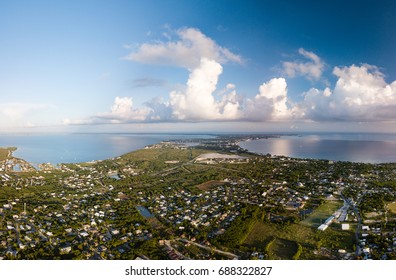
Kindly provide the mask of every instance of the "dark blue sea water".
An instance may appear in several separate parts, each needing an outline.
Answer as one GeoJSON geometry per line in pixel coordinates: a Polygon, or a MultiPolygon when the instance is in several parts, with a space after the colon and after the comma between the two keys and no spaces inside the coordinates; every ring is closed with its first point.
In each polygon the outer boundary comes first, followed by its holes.
{"type": "Polygon", "coordinates": [[[256,140],[241,142],[240,146],[252,152],[264,154],[279,155],[298,158],[324,159],[331,160],[371,163],[381,163],[396,162],[396,134],[375,134],[365,133],[361,134],[353,133],[343,133],[339,134],[335,133],[326,133],[324,134],[304,134],[296,136],[282,136],[278,138],[273,138],[256,140]]]}
{"type": "Polygon", "coordinates": [[[31,163],[53,163],[51,164],[86,162],[94,160],[101,160],[116,157],[129,152],[143,148],[148,145],[154,144],[168,140],[198,138],[207,138],[212,137],[207,135],[191,135],[169,134],[48,134],[0,134],[0,147],[8,147],[12,146],[17,147],[17,151],[12,154],[16,157],[22,158],[31,163]]]}

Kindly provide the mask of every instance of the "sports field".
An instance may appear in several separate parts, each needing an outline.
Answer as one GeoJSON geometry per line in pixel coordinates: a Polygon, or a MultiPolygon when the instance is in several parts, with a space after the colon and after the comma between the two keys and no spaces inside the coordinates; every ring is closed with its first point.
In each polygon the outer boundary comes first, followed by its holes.
{"type": "Polygon", "coordinates": [[[343,205],[343,201],[341,200],[330,200],[328,201],[327,201],[316,209],[305,219],[300,222],[302,224],[307,226],[316,228],[318,227],[337,210],[343,205]]]}

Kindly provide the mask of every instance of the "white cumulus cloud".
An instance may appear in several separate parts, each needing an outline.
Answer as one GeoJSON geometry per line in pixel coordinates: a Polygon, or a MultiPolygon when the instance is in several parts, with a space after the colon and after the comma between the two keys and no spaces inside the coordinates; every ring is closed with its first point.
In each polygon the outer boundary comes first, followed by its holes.
{"type": "Polygon", "coordinates": [[[245,117],[248,120],[260,121],[269,120],[286,120],[291,118],[291,111],[288,109],[287,104],[288,100],[287,95],[287,84],[285,78],[274,78],[267,82],[268,83],[263,83],[259,88],[259,93],[252,99],[246,100],[245,117]]]}
{"type": "Polygon", "coordinates": [[[377,67],[365,64],[360,66],[352,65],[348,67],[334,67],[333,74],[339,78],[333,90],[327,88],[324,90],[319,90],[314,88],[305,93],[304,100],[298,105],[300,114],[306,118],[314,120],[329,120],[352,121],[389,121],[396,120],[396,81],[389,84],[385,81],[384,76],[377,67]]]}
{"type": "Polygon", "coordinates": [[[115,120],[133,121],[134,120],[144,120],[148,113],[148,110],[144,109],[134,109],[133,106],[133,102],[131,97],[116,97],[114,101],[114,103],[111,108],[111,112],[110,113],[106,113],[99,115],[99,117],[112,119],[115,120]]]}
{"type": "Polygon", "coordinates": [[[322,75],[325,65],[323,61],[315,53],[307,51],[301,47],[298,51],[300,55],[310,61],[304,62],[299,61],[287,62],[283,62],[283,70],[286,75],[290,77],[300,76],[304,76],[310,79],[318,80],[322,75]]]}
{"type": "MultiPolygon", "coordinates": [[[[254,121],[258,122],[273,121],[277,122],[300,121],[363,121],[389,121],[396,120],[396,81],[388,84],[377,67],[364,64],[359,66],[335,67],[333,73],[337,78],[336,84],[322,89],[312,88],[303,94],[303,100],[298,103],[293,102],[289,96],[287,80],[283,77],[274,78],[261,84],[258,89],[258,93],[253,97],[243,97],[237,93],[235,84],[229,83],[222,89],[217,89],[224,64],[228,62],[242,63],[242,57],[221,46],[196,28],[183,28],[166,34],[168,41],[142,44],[125,58],[137,62],[161,65],[169,65],[185,68],[189,74],[186,84],[180,89],[171,91],[167,98],[157,97],[143,104],[142,108],[136,108],[131,97],[116,97],[109,112],[100,113],[83,120],[66,120],[65,124],[85,124],[147,122],[194,122],[217,121],[254,121]]],[[[302,76],[312,80],[320,80],[326,65],[319,56],[300,47],[298,52],[302,60],[283,62],[283,72],[286,77],[302,76]]],[[[135,80],[139,87],[160,85],[164,82],[157,79],[143,78],[135,80]]]]}
{"type": "Polygon", "coordinates": [[[205,57],[210,60],[214,60],[220,63],[225,63],[229,61],[238,63],[242,63],[242,58],[226,48],[220,46],[210,38],[203,34],[200,30],[193,28],[183,28],[176,31],[176,35],[178,36],[178,40],[170,40],[166,42],[145,43],[140,45],[137,50],[130,53],[125,59],[144,63],[160,65],[171,65],[186,68],[191,70],[199,66],[201,58],[205,57]]]}
{"type": "Polygon", "coordinates": [[[224,94],[222,99],[217,101],[214,96],[219,77],[223,69],[221,65],[217,62],[206,58],[202,58],[199,66],[192,70],[188,79],[185,91],[179,92],[174,91],[170,93],[170,105],[173,117],[178,120],[198,121],[205,120],[227,120],[239,118],[239,105],[235,91],[228,94],[224,94]]]}

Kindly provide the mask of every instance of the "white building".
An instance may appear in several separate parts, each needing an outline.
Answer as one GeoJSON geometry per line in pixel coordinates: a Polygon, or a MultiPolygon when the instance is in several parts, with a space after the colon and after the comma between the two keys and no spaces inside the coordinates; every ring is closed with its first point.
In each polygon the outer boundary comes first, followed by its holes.
{"type": "Polygon", "coordinates": [[[349,230],[350,229],[350,225],[348,224],[342,224],[342,230],[349,230]]]}
{"type": "Polygon", "coordinates": [[[325,224],[321,224],[323,225],[320,225],[317,229],[321,231],[325,231],[328,227],[329,226],[325,224]]]}

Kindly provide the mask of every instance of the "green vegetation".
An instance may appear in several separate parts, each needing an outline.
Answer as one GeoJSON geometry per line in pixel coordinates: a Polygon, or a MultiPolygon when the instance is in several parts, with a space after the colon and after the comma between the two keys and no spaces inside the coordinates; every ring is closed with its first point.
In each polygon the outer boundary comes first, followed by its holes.
{"type": "Polygon", "coordinates": [[[298,250],[298,245],[294,242],[289,240],[283,239],[274,238],[271,242],[266,245],[265,251],[267,254],[267,258],[270,259],[298,259],[298,258],[301,253],[302,252],[297,252],[298,250]]]}
{"type": "Polygon", "coordinates": [[[396,214],[396,202],[393,201],[393,202],[387,204],[387,208],[391,211],[392,214],[396,214]]]}
{"type": "MultiPolygon", "coordinates": [[[[373,165],[315,160],[301,160],[283,157],[260,156],[248,153],[236,147],[233,139],[202,140],[198,147],[186,147],[176,143],[165,142],[112,159],[87,163],[62,165],[58,168],[45,167],[41,172],[27,168],[20,172],[12,171],[12,165],[22,165],[24,161],[3,161],[0,176],[0,257],[7,259],[133,259],[137,257],[153,259],[268,259],[317,259],[396,258],[396,249],[393,245],[394,231],[396,227],[396,203],[389,203],[396,201],[396,164],[373,165]],[[316,228],[345,203],[351,203],[348,221],[351,230],[341,230],[341,224],[335,221],[323,232],[316,228]],[[357,241],[355,232],[360,222],[355,214],[366,219],[378,214],[380,220],[372,219],[370,226],[376,231],[368,232],[364,242],[360,234],[357,241]],[[196,161],[199,155],[213,152],[249,156],[248,160],[240,160],[216,158],[206,161],[196,161]],[[369,244],[373,249],[371,255],[354,256],[358,245],[361,252],[369,244]],[[138,205],[145,207],[153,216],[144,216],[136,209],[138,205]],[[332,200],[327,199],[332,194],[332,200]]],[[[4,156],[8,155],[5,149],[0,149],[4,156]]]]}
{"type": "Polygon", "coordinates": [[[318,207],[305,219],[301,221],[301,224],[311,227],[316,228],[318,227],[337,210],[344,204],[341,200],[328,200],[318,207]]]}
{"type": "Polygon", "coordinates": [[[363,199],[360,205],[359,206],[361,211],[364,213],[375,211],[379,211],[384,210],[384,208],[387,202],[393,200],[393,197],[387,195],[382,193],[377,193],[371,194],[365,194],[363,199]]]}
{"type": "Polygon", "coordinates": [[[255,224],[258,218],[259,212],[259,208],[249,205],[241,210],[242,214],[236,219],[234,221],[226,232],[226,233],[220,236],[216,241],[217,242],[228,247],[233,248],[242,243],[246,238],[251,231],[255,224]]]}
{"type": "Polygon", "coordinates": [[[12,153],[12,152],[16,151],[17,148],[15,147],[8,147],[6,148],[0,148],[0,161],[5,160],[8,158],[9,158],[12,153]]]}
{"type": "Polygon", "coordinates": [[[244,245],[251,248],[256,251],[266,252],[266,259],[325,259],[329,257],[320,253],[320,248],[324,247],[334,249],[342,249],[353,250],[354,242],[354,232],[348,231],[342,231],[332,226],[327,230],[323,232],[306,226],[301,224],[277,225],[266,222],[258,222],[254,227],[246,239],[244,245]]]}
{"type": "Polygon", "coordinates": [[[120,164],[125,164],[133,162],[136,168],[151,172],[162,171],[165,169],[179,166],[181,164],[166,163],[168,162],[177,161],[180,163],[186,163],[192,160],[201,154],[208,152],[207,150],[187,149],[180,149],[168,148],[158,149],[150,148],[136,151],[123,155],[121,158],[120,164]]]}
{"type": "MultiPolygon", "coordinates": [[[[315,231],[307,227],[298,224],[284,225],[276,225],[266,222],[258,222],[252,230],[246,239],[244,245],[252,248],[257,251],[265,252],[267,259],[299,259],[304,252],[308,253],[312,251],[316,243],[315,236],[315,231]]],[[[309,259],[316,259],[311,255],[305,255],[302,257],[309,259]]]]}
{"type": "Polygon", "coordinates": [[[297,243],[297,245],[298,247],[296,252],[292,258],[293,260],[297,260],[299,259],[301,254],[302,254],[303,250],[302,246],[300,246],[302,245],[297,243]]]}
{"type": "Polygon", "coordinates": [[[338,249],[353,250],[355,243],[355,232],[351,231],[340,231],[340,225],[333,223],[327,230],[323,231],[319,231],[315,234],[322,247],[333,249],[338,249]]]}

